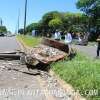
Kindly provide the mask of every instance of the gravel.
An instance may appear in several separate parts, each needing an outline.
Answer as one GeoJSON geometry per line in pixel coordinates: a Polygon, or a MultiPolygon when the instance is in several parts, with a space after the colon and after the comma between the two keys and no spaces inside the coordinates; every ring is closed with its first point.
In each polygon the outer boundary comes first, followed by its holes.
{"type": "Polygon", "coordinates": [[[69,93],[62,88],[61,87],[58,82],[55,78],[56,77],[51,76],[46,72],[42,71],[44,72],[41,71],[41,77],[45,80],[49,91],[56,99],[57,100],[74,100],[70,93],[69,93]]]}

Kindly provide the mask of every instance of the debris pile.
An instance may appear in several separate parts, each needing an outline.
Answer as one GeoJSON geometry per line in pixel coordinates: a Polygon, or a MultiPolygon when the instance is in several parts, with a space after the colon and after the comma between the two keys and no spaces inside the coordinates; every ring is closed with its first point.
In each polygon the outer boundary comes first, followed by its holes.
{"type": "MultiPolygon", "coordinates": [[[[61,59],[65,57],[66,56],[68,55],[66,53],[55,48],[44,45],[40,44],[42,45],[38,45],[40,46],[34,48],[31,50],[30,51],[28,54],[31,56],[26,57],[29,59],[31,58],[31,59],[35,60],[35,59],[42,62],[48,64],[46,63],[50,64],[48,63],[53,62],[61,59]],[[29,57],[31,57],[29,58],[27,57],[29,57]]],[[[29,60],[29,61],[30,61],[31,60],[29,60]]]]}
{"type": "Polygon", "coordinates": [[[65,44],[59,41],[53,40],[54,39],[43,38],[43,41],[42,39],[41,44],[35,47],[28,50],[27,49],[27,53],[25,57],[25,62],[28,64],[33,65],[37,65],[38,63],[49,64],[52,62],[56,62],[56,61],[64,59],[67,55],[68,57],[68,53],[69,49],[68,45],[65,44]]]}

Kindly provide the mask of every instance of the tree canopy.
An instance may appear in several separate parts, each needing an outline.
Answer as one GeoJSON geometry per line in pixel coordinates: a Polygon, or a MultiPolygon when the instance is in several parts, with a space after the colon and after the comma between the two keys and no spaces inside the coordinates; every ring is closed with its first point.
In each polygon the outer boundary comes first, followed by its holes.
{"type": "Polygon", "coordinates": [[[17,33],[24,34],[24,28],[23,30],[22,28],[17,31],[19,32],[17,33]]]}
{"type": "Polygon", "coordinates": [[[59,18],[54,18],[56,19],[51,19],[53,20],[49,21],[49,25],[48,23],[49,27],[50,27],[54,29],[55,31],[58,27],[58,29],[61,28],[61,27],[63,23],[61,19],[59,18]]]}
{"type": "Polygon", "coordinates": [[[76,4],[78,9],[79,9],[89,15],[94,16],[98,16],[99,15],[100,17],[100,10],[99,12],[100,6],[100,0],[78,0],[77,4],[76,4]]]}
{"type": "Polygon", "coordinates": [[[100,27],[100,10],[99,12],[100,8],[100,0],[78,0],[77,4],[76,4],[78,9],[79,9],[84,12],[86,12],[84,13],[91,17],[91,19],[93,23],[91,23],[97,27],[97,28],[100,27]]]}
{"type": "Polygon", "coordinates": [[[5,34],[7,31],[7,30],[6,26],[0,26],[0,34],[3,33],[5,34]]]}
{"type": "Polygon", "coordinates": [[[26,31],[27,29],[27,33],[30,32],[32,32],[33,29],[38,30],[38,32],[42,33],[41,34],[46,36],[48,34],[46,33],[51,33],[55,31],[57,29],[61,30],[62,31],[67,31],[65,30],[69,31],[67,30],[71,31],[70,30],[74,32],[78,32],[88,29],[88,23],[89,19],[88,16],[82,13],[73,13],[67,12],[65,13],[54,11],[50,12],[49,12],[45,14],[44,15],[41,20],[37,23],[33,23],[27,26],[26,31]]]}
{"type": "Polygon", "coordinates": [[[99,33],[100,35],[99,31],[100,33],[100,10],[99,12],[100,8],[100,0],[78,0],[77,4],[76,4],[78,9],[79,9],[85,13],[86,15],[90,17],[90,19],[89,23],[90,29],[94,30],[93,34],[94,33],[97,33],[92,35],[94,36],[92,37],[96,37],[97,34],[97,37],[99,33]]]}

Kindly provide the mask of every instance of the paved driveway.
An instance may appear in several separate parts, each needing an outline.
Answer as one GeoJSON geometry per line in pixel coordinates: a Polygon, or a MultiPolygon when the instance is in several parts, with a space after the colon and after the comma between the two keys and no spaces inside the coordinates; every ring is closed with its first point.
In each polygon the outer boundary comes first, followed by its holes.
{"type": "Polygon", "coordinates": [[[12,52],[20,49],[20,47],[17,42],[16,37],[0,37],[0,53],[8,52],[12,52]]]}

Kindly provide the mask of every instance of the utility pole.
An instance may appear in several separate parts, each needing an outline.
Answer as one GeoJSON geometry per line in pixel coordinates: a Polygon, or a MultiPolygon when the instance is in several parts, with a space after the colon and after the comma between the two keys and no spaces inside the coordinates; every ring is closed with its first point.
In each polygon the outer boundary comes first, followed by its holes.
{"type": "Polygon", "coordinates": [[[26,25],[27,13],[27,0],[25,0],[25,10],[24,23],[24,34],[25,36],[26,29],[26,25]]]}
{"type": "Polygon", "coordinates": [[[19,30],[19,26],[20,22],[19,23],[20,17],[20,10],[19,8],[18,17],[18,27],[17,25],[18,29],[17,27],[17,34],[19,30]]]}

